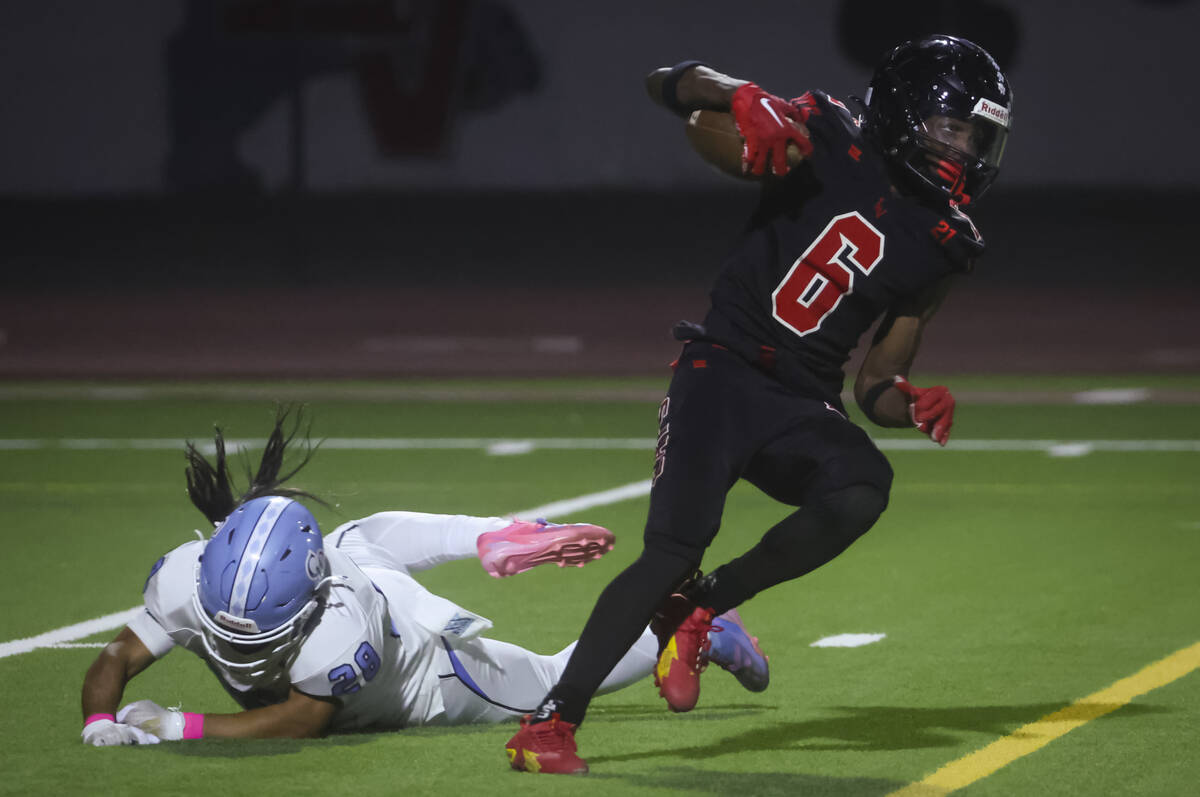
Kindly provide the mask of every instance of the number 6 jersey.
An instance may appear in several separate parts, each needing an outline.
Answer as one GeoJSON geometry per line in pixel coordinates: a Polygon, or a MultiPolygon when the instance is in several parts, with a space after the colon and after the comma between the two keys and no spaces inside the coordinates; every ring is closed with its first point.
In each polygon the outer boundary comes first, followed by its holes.
{"type": "Polygon", "coordinates": [[[815,90],[793,101],[803,114],[815,148],[811,156],[785,178],[768,182],[748,228],[726,260],[711,293],[712,306],[704,324],[708,337],[773,370],[778,378],[797,392],[835,402],[841,390],[844,364],[861,336],[883,312],[910,304],[948,275],[970,269],[972,258],[982,252],[983,242],[967,215],[949,205],[939,210],[893,192],[884,160],[863,137],[858,122],[839,101],[815,90]]]}

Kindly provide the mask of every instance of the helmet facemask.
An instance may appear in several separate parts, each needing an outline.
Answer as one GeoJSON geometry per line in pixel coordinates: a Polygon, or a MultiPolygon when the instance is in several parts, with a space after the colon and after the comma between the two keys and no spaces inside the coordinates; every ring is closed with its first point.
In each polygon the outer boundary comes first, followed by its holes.
{"type": "Polygon", "coordinates": [[[935,114],[922,121],[902,142],[894,157],[911,179],[927,185],[927,192],[946,197],[957,205],[966,206],[987,189],[998,174],[1008,131],[995,123],[978,117],[965,119],[935,114]]]}
{"type": "MultiPolygon", "coordinates": [[[[291,666],[303,643],[316,625],[325,606],[329,588],[337,579],[329,575],[317,585],[310,600],[289,620],[276,628],[263,632],[251,631],[256,627],[251,620],[245,632],[235,631],[222,625],[207,612],[201,602],[198,588],[192,592],[193,605],[201,621],[201,640],[209,658],[240,680],[252,680],[261,678],[269,673],[283,673],[291,666]]],[[[218,612],[218,618],[228,620],[224,612],[218,612]]],[[[199,562],[197,568],[197,583],[199,583],[199,562]]]]}

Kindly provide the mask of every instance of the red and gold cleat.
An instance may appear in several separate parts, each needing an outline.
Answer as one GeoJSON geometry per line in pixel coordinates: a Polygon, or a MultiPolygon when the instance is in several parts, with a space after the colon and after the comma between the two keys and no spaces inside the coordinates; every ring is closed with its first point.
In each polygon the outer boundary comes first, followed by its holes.
{"type": "Polygon", "coordinates": [[[506,743],[506,752],[513,770],[535,773],[558,774],[583,774],[588,772],[588,764],[577,755],[577,748],[574,737],[577,725],[563,721],[556,712],[547,722],[531,723],[531,715],[525,715],[521,720],[520,730],[506,743]]]}
{"type": "Polygon", "coordinates": [[[695,707],[700,693],[699,676],[708,664],[709,633],[713,626],[714,611],[703,607],[696,607],[680,624],[661,651],[654,672],[655,681],[661,696],[666,699],[670,709],[675,712],[686,712],[695,707]]]}

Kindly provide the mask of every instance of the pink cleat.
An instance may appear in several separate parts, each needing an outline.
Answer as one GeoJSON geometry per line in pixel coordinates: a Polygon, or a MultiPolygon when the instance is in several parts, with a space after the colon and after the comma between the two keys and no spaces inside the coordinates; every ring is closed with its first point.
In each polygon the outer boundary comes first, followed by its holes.
{"type": "Polygon", "coordinates": [[[614,547],[614,534],[605,528],[588,524],[555,524],[539,518],[534,522],[516,520],[510,525],[499,530],[482,534],[477,539],[477,548],[481,565],[492,576],[498,578],[518,574],[541,564],[556,563],[561,567],[571,565],[582,567],[586,562],[597,559],[614,547]]]}

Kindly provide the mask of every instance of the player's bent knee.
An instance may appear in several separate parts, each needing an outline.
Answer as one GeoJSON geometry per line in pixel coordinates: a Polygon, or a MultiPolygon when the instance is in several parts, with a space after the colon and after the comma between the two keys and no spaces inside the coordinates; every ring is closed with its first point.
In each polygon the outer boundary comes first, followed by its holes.
{"type": "Polygon", "coordinates": [[[656,574],[671,574],[671,583],[679,583],[698,568],[702,559],[704,549],[681,543],[669,537],[651,537],[647,536],[642,555],[631,565],[656,574]]]}
{"type": "Polygon", "coordinates": [[[826,517],[827,527],[830,532],[851,542],[859,537],[872,527],[886,508],[888,503],[888,491],[878,485],[862,483],[849,486],[822,496],[818,501],[820,511],[826,517]]]}

